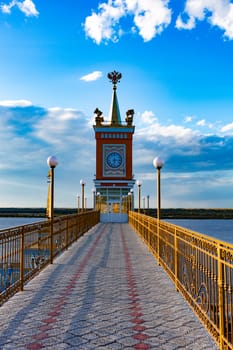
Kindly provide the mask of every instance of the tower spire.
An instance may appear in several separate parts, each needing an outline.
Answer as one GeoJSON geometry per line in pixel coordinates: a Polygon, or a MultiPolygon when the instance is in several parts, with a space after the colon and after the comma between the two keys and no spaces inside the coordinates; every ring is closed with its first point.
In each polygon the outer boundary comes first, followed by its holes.
{"type": "Polygon", "coordinates": [[[113,85],[113,91],[111,104],[110,109],[109,118],[111,125],[117,126],[121,125],[121,118],[120,113],[117,96],[116,91],[117,87],[117,83],[119,83],[122,77],[122,74],[114,70],[113,72],[108,73],[107,77],[113,85]]]}

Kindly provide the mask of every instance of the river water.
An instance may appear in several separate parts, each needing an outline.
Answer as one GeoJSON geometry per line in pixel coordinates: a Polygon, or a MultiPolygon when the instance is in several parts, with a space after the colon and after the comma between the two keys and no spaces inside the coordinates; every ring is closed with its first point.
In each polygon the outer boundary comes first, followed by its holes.
{"type": "MultiPolygon", "coordinates": [[[[167,219],[163,220],[174,224],[180,226],[187,228],[193,231],[201,233],[218,239],[233,244],[233,219],[224,220],[216,219],[200,219],[202,220],[194,219],[167,219]]],[[[27,217],[23,218],[23,217],[18,218],[10,217],[0,217],[0,229],[18,226],[37,222],[47,220],[44,218],[33,218],[27,217]]]]}
{"type": "Polygon", "coordinates": [[[233,219],[224,220],[222,219],[199,219],[201,220],[195,219],[171,219],[167,220],[163,220],[172,223],[176,225],[184,227],[196,232],[204,234],[218,239],[233,244],[233,219]]]}
{"type": "Polygon", "coordinates": [[[45,219],[47,218],[40,218],[22,217],[0,217],[0,230],[3,229],[28,224],[34,223],[47,220],[45,219]]]}

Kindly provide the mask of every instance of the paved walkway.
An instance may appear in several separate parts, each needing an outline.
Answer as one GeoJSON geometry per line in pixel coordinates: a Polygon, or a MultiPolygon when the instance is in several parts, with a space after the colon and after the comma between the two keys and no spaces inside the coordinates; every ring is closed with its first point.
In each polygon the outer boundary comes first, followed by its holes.
{"type": "Polygon", "coordinates": [[[25,286],[25,291],[18,293],[0,308],[0,349],[27,349],[31,350],[42,349],[51,349],[55,350],[68,349],[111,349],[160,349],[164,350],[179,349],[199,350],[204,349],[214,350],[218,349],[180,294],[176,292],[173,284],[138,237],[132,230],[128,224],[99,224],[93,228],[63,254],[29,283],[25,286]]]}

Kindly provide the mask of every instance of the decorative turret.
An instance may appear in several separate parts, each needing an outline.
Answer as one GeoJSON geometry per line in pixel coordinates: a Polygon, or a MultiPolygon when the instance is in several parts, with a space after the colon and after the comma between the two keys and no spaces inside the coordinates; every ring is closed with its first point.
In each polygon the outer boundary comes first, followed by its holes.
{"type": "Polygon", "coordinates": [[[95,116],[96,115],[95,119],[97,127],[98,126],[100,126],[104,120],[103,115],[102,117],[102,113],[97,107],[94,112],[95,116]]]}
{"type": "Polygon", "coordinates": [[[132,126],[133,121],[134,111],[135,110],[131,109],[127,111],[126,114],[125,121],[126,121],[128,126],[132,126]]]}

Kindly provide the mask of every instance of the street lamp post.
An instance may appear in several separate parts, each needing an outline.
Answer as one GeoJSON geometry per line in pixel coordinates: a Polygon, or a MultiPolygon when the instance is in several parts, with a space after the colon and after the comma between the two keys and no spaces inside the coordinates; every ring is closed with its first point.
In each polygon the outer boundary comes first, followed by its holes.
{"type": "Polygon", "coordinates": [[[145,195],[143,198],[143,209],[145,213],[145,195]]]}
{"type": "Polygon", "coordinates": [[[121,200],[121,202],[122,210],[121,210],[124,214],[126,210],[125,207],[125,195],[122,195],[121,200]]]}
{"type": "Polygon", "coordinates": [[[154,166],[157,170],[157,219],[160,220],[160,213],[161,203],[160,186],[160,171],[164,164],[163,160],[159,157],[157,157],[153,160],[153,164],[154,166]]]}
{"type": "Polygon", "coordinates": [[[80,181],[80,183],[82,190],[82,212],[84,212],[85,201],[84,194],[84,188],[86,183],[85,182],[82,178],[80,181]]]}
{"type": "Polygon", "coordinates": [[[80,197],[78,192],[77,195],[77,210],[79,214],[80,208],[80,197]]]}
{"type": "Polygon", "coordinates": [[[53,232],[54,214],[54,170],[58,163],[57,159],[55,156],[51,156],[47,158],[47,163],[51,170],[51,174],[50,193],[50,233],[50,262],[52,265],[53,261],[53,232]]]}
{"type": "Polygon", "coordinates": [[[163,160],[159,157],[157,157],[153,160],[153,164],[154,166],[157,170],[157,233],[158,237],[157,244],[158,264],[160,265],[160,208],[161,204],[160,191],[160,171],[164,164],[163,160]]]}
{"type": "Polygon", "coordinates": [[[130,189],[131,195],[131,210],[134,211],[134,192],[133,188],[130,189]]]}
{"type": "Polygon", "coordinates": [[[131,211],[132,209],[132,193],[130,192],[128,192],[128,211],[131,211]]]}
{"type": "Polygon", "coordinates": [[[92,189],[93,199],[93,210],[96,210],[96,192],[94,188],[92,189]]]}
{"type": "Polygon", "coordinates": [[[98,211],[101,211],[101,201],[100,192],[97,192],[96,197],[97,195],[97,207],[98,211]]]}
{"type": "Polygon", "coordinates": [[[141,189],[142,181],[138,180],[137,181],[136,183],[138,187],[138,213],[140,213],[140,209],[141,197],[141,189]]]}

